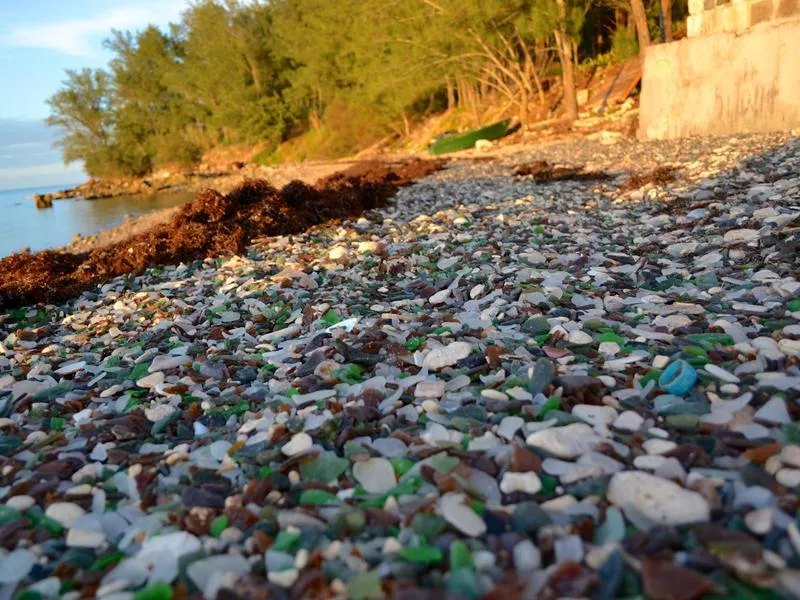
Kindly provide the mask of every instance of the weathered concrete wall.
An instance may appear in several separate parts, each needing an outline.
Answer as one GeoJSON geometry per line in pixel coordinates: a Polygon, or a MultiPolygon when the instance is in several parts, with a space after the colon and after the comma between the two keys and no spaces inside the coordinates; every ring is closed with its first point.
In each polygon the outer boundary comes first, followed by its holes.
{"type": "Polygon", "coordinates": [[[759,24],[770,21],[778,21],[800,17],[800,0],[688,0],[689,14],[687,21],[687,36],[692,37],[724,32],[739,33],[759,24]]]}
{"type": "Polygon", "coordinates": [[[664,139],[687,136],[789,130],[800,127],[800,20],[761,24],[742,34],[723,33],[687,39],[672,43],[650,46],[644,54],[639,136],[644,139],[664,139]]]}

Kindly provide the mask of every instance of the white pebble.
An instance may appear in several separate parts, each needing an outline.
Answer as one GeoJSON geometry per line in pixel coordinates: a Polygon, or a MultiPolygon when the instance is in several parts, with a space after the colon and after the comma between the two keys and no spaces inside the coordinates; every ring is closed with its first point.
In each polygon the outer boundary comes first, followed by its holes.
{"type": "Polygon", "coordinates": [[[522,473],[512,472],[506,472],[503,476],[500,484],[500,488],[503,493],[508,494],[516,492],[523,492],[529,494],[536,494],[541,490],[542,486],[541,482],[537,474],[533,472],[526,472],[522,473]]]}
{"type": "Polygon", "coordinates": [[[434,381],[422,381],[417,384],[415,390],[415,397],[423,399],[435,399],[440,398],[444,395],[446,387],[443,381],[436,380],[434,381]]]}
{"type": "Polygon", "coordinates": [[[313,444],[312,438],[306,432],[301,432],[293,435],[290,441],[283,446],[282,449],[283,454],[287,456],[294,456],[305,452],[311,448],[313,444]]]}
{"type": "Polygon", "coordinates": [[[638,431],[642,426],[644,422],[644,418],[637,413],[633,411],[628,410],[619,415],[619,417],[614,421],[613,426],[614,428],[625,431],[638,431]]]}
{"type": "Polygon", "coordinates": [[[451,366],[470,355],[472,349],[472,345],[466,342],[458,341],[443,347],[433,349],[425,356],[422,367],[432,370],[438,370],[448,366],[451,366]]]}
{"type": "Polygon", "coordinates": [[[710,507],[707,501],[701,494],[684,488],[673,482],[642,471],[627,471],[613,475],[607,493],[609,501],[627,512],[632,510],[655,524],[679,525],[710,520],[710,507]]]}
{"type": "Polygon", "coordinates": [[[386,458],[371,458],[367,460],[355,462],[353,466],[353,476],[364,488],[369,493],[382,494],[392,489],[396,484],[396,479],[392,465],[386,458]]]}

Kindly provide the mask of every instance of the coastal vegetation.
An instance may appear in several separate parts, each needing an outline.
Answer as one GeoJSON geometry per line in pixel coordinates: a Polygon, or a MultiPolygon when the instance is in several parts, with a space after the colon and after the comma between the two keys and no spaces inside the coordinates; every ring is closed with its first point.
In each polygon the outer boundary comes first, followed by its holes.
{"type": "Polygon", "coordinates": [[[448,110],[478,117],[479,107],[490,98],[526,127],[533,119],[533,105],[571,121],[577,116],[576,80],[580,64],[625,59],[666,30],[672,35],[672,14],[663,20],[662,5],[680,17],[681,6],[638,0],[509,0],[274,0],[268,2],[201,0],[191,5],[166,32],[152,26],[136,33],[113,31],[105,44],[114,56],[106,69],[69,70],[61,87],[50,99],[49,123],[64,132],[59,142],[65,162],[81,160],[92,177],[142,176],[162,168],[197,164],[209,150],[238,145],[259,146],[261,162],[277,162],[285,158],[317,158],[343,156],[392,136],[400,139],[410,135],[413,125],[430,115],[448,110]]]}

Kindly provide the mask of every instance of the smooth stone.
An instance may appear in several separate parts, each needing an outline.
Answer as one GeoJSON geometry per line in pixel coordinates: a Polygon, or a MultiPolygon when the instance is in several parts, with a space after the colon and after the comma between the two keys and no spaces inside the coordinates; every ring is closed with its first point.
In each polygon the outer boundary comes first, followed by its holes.
{"type": "Polygon", "coordinates": [[[486,522],[479,516],[469,507],[467,495],[451,492],[440,497],[437,503],[437,512],[451,525],[465,535],[472,537],[477,537],[483,535],[487,529],[486,522]]]}
{"type": "Polygon", "coordinates": [[[740,379],[735,375],[721,368],[716,365],[710,364],[704,365],[704,370],[722,381],[729,383],[739,383],[740,379]]]}
{"type": "Polygon", "coordinates": [[[686,489],[673,482],[642,471],[627,471],[613,475],[607,491],[607,497],[611,503],[620,507],[627,512],[632,508],[654,524],[677,525],[708,521],[710,517],[710,507],[707,500],[699,493],[686,489]]]}
{"type": "Polygon", "coordinates": [[[634,432],[639,430],[642,426],[644,422],[644,418],[637,413],[629,410],[620,414],[613,423],[613,428],[621,430],[634,432]]]}
{"type": "Polygon", "coordinates": [[[541,490],[542,486],[541,482],[537,474],[533,472],[505,472],[500,484],[500,490],[507,495],[516,492],[521,492],[529,494],[536,494],[541,490]]]}
{"type": "Polygon", "coordinates": [[[540,358],[530,370],[530,381],[528,390],[531,394],[535,395],[543,392],[546,387],[552,382],[555,372],[555,368],[552,362],[545,358],[540,358]]]}
{"type": "Polygon", "coordinates": [[[550,428],[532,433],[526,440],[527,444],[541,449],[558,458],[571,459],[585,454],[593,449],[602,440],[589,425],[581,423],[575,423],[566,426],[550,428]]]}
{"type": "Polygon", "coordinates": [[[168,404],[157,404],[145,409],[145,417],[151,422],[155,423],[172,416],[173,414],[177,412],[177,408],[168,404]]]}
{"type": "Polygon", "coordinates": [[[430,296],[428,300],[430,304],[435,305],[441,304],[445,302],[445,300],[449,297],[451,292],[448,288],[443,290],[439,291],[430,296]]]}
{"type": "Polygon", "coordinates": [[[75,503],[63,502],[55,502],[46,507],[45,514],[46,516],[58,522],[66,528],[70,528],[77,519],[85,514],[85,510],[75,503]]]}
{"type": "Polygon", "coordinates": [[[572,408],[572,415],[594,426],[606,425],[612,423],[616,418],[618,413],[613,407],[607,406],[583,404],[578,404],[572,408]]]}
{"type": "Polygon", "coordinates": [[[773,423],[791,423],[791,417],[789,413],[784,400],[778,396],[774,396],[756,411],[754,415],[754,419],[773,423]]]}
{"type": "Polygon", "coordinates": [[[750,511],[745,516],[745,523],[752,532],[758,535],[765,535],[772,529],[773,521],[773,509],[769,507],[765,507],[750,511]]]}
{"type": "Polygon", "coordinates": [[[759,238],[759,234],[758,230],[745,228],[740,229],[736,229],[728,231],[724,234],[723,238],[725,242],[733,243],[746,242],[752,241],[759,238]]]}
{"type": "Polygon", "coordinates": [[[457,391],[471,384],[471,380],[468,375],[460,374],[455,377],[447,382],[446,382],[445,386],[447,391],[457,391]]]}
{"type": "Polygon", "coordinates": [[[594,340],[591,335],[581,330],[574,330],[569,333],[568,338],[568,342],[573,345],[585,345],[592,344],[594,340]]]}
{"type": "Polygon", "coordinates": [[[69,547],[92,548],[100,548],[106,543],[107,537],[104,531],[102,531],[102,527],[98,530],[89,529],[81,527],[73,527],[68,530],[66,538],[66,545],[69,547]]]}
{"type": "Polygon", "coordinates": [[[445,367],[454,365],[459,361],[469,356],[472,350],[472,345],[466,342],[457,341],[440,348],[435,348],[428,353],[423,360],[423,368],[427,368],[431,370],[439,370],[445,367]]]}
{"type": "Polygon", "coordinates": [[[513,549],[513,560],[515,569],[520,573],[526,574],[541,567],[541,551],[528,539],[524,539],[516,544],[513,549]]]}
{"type": "Polygon", "coordinates": [[[800,446],[794,445],[790,445],[783,448],[779,456],[780,460],[785,464],[795,467],[800,468],[800,446]]]}
{"type": "Polygon", "coordinates": [[[148,372],[151,373],[168,370],[187,364],[191,363],[191,358],[187,356],[180,356],[158,355],[153,360],[148,368],[148,372]]]}
{"type": "Polygon", "coordinates": [[[583,542],[579,535],[570,535],[556,539],[554,543],[555,559],[556,564],[567,562],[582,562],[584,554],[583,542]]]}
{"type": "Polygon", "coordinates": [[[656,438],[652,438],[645,441],[642,446],[647,453],[651,455],[661,455],[671,451],[678,445],[670,440],[665,440],[656,438]]]}
{"type": "Polygon", "coordinates": [[[621,351],[621,347],[615,342],[601,342],[598,348],[598,352],[602,355],[608,357],[613,357],[621,351]]]}
{"type": "Polygon", "coordinates": [[[85,368],[87,364],[85,361],[77,361],[66,364],[55,371],[56,374],[61,375],[65,375],[74,374],[79,372],[85,368]]]}
{"type": "Polygon", "coordinates": [[[229,582],[234,584],[241,576],[250,572],[251,566],[248,560],[241,555],[233,554],[220,554],[198,560],[190,564],[186,570],[187,576],[198,589],[202,590],[205,598],[216,598],[219,590],[229,582]]]}
{"type": "Polygon", "coordinates": [[[280,587],[287,588],[291,587],[296,582],[299,577],[299,570],[295,568],[278,571],[272,571],[268,572],[268,580],[272,583],[280,587]]]}
{"type": "Polygon", "coordinates": [[[508,440],[512,440],[519,429],[524,425],[524,421],[521,417],[515,416],[505,416],[498,427],[497,434],[502,437],[508,440]]]}
{"type": "Polygon", "coordinates": [[[38,562],[37,555],[26,549],[19,548],[4,556],[0,555],[0,583],[5,584],[15,584],[27,577],[33,567],[38,562]]]}
{"type": "Polygon", "coordinates": [[[800,469],[790,468],[780,468],[775,475],[775,478],[778,483],[789,488],[794,488],[800,485],[800,469]]]}
{"type": "Polygon", "coordinates": [[[372,443],[372,447],[379,452],[385,457],[392,458],[403,457],[408,454],[408,447],[403,441],[396,438],[376,438],[372,443]]]}
{"type": "Polygon", "coordinates": [[[674,258],[677,258],[689,255],[695,252],[699,244],[696,242],[681,242],[667,246],[665,250],[668,254],[674,258]]]}
{"type": "Polygon", "coordinates": [[[35,499],[28,495],[18,495],[8,498],[5,502],[5,506],[12,508],[20,512],[25,512],[35,504],[35,499]]]}
{"type": "Polygon", "coordinates": [[[163,372],[159,371],[150,374],[137,380],[136,383],[137,386],[142,388],[153,389],[159,384],[163,384],[165,380],[165,376],[163,372]]]}
{"type": "Polygon", "coordinates": [[[625,522],[621,511],[616,506],[611,506],[606,509],[606,519],[601,526],[596,529],[594,539],[595,543],[601,545],[610,542],[618,542],[623,540],[625,536],[625,522]]]}
{"type": "Polygon", "coordinates": [[[467,479],[470,485],[478,491],[489,505],[498,505],[502,503],[502,499],[497,481],[494,477],[478,469],[471,469],[470,475],[467,479]]]}
{"type": "Polygon", "coordinates": [[[353,475],[356,479],[368,493],[381,494],[385,493],[392,489],[397,484],[393,467],[391,463],[385,458],[371,458],[368,460],[355,462],[353,466],[353,475]]]}
{"type": "Polygon", "coordinates": [[[415,390],[415,397],[422,399],[436,399],[440,398],[444,395],[446,388],[445,382],[436,380],[438,381],[422,381],[417,384],[415,390]]]}
{"type": "Polygon", "coordinates": [[[313,440],[306,432],[301,432],[293,435],[289,442],[284,445],[281,450],[284,455],[291,457],[308,451],[313,446],[313,440]]]}

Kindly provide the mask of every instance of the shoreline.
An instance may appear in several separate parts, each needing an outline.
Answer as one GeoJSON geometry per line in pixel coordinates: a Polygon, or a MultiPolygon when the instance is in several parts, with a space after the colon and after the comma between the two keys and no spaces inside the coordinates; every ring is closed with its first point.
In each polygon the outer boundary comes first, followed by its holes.
{"type": "MultiPolygon", "coordinates": [[[[279,189],[294,179],[310,185],[325,177],[344,170],[356,163],[364,162],[371,159],[342,159],[335,161],[319,161],[272,166],[249,165],[235,173],[217,176],[212,179],[192,184],[183,184],[161,189],[157,193],[172,194],[170,193],[196,194],[205,189],[213,189],[221,193],[226,194],[247,180],[262,179],[269,181],[273,186],[279,189]]],[[[142,215],[127,218],[120,224],[102,230],[94,234],[77,237],[70,242],[52,249],[75,254],[90,251],[120,242],[167,222],[179,210],[180,206],[156,210],[142,215]]],[[[84,200],[101,202],[112,195],[84,200]]],[[[132,192],[126,195],[137,195],[132,192]]]]}

